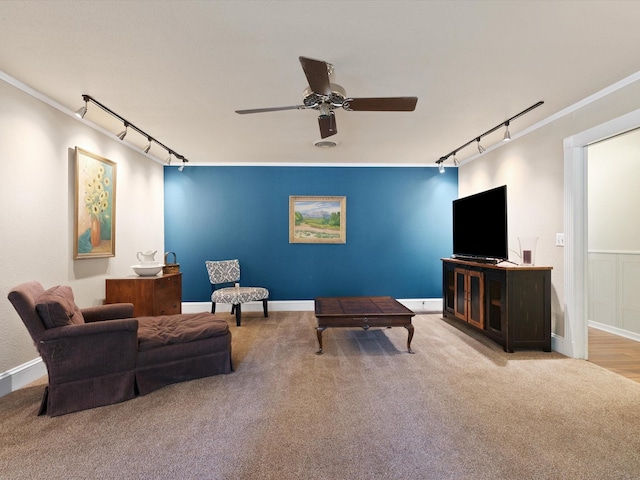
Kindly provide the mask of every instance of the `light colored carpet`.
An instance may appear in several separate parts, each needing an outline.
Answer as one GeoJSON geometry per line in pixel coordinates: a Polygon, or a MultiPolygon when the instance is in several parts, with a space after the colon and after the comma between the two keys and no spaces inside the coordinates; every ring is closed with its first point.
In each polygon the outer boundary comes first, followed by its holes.
{"type": "Polygon", "coordinates": [[[405,479],[640,479],[640,385],[585,361],[569,359],[556,353],[530,352],[504,353],[500,347],[469,329],[435,315],[415,316],[414,356],[406,352],[406,329],[327,329],[324,333],[324,355],[318,355],[313,312],[272,312],[267,320],[257,313],[245,313],[240,329],[229,314],[222,314],[232,327],[235,373],[173,385],[128,402],[54,418],[36,416],[45,380],[0,399],[0,478],[7,479],[405,479]]]}

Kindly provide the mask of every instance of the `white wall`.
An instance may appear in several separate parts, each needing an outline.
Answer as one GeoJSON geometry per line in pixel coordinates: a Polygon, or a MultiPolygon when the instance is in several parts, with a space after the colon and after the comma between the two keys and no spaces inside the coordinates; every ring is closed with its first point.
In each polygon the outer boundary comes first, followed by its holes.
{"type": "Polygon", "coordinates": [[[38,354],[26,329],[7,298],[8,290],[20,283],[37,279],[46,288],[59,284],[69,285],[73,288],[77,304],[81,307],[102,304],[104,297],[106,277],[132,275],[130,265],[137,263],[136,251],[151,249],[164,252],[163,202],[163,166],[140,152],[131,149],[115,138],[95,130],[73,116],[64,113],[8,83],[0,82],[0,380],[7,377],[6,372],[37,358],[38,354]],[[117,163],[116,220],[116,256],[110,258],[73,260],[74,149],[77,146],[117,163]]]}
{"type": "MultiPolygon", "coordinates": [[[[502,184],[508,184],[509,200],[509,248],[517,251],[517,236],[539,236],[536,264],[552,266],[552,331],[557,338],[570,334],[565,318],[564,267],[564,248],[555,246],[555,234],[564,231],[564,205],[563,166],[564,162],[563,139],[640,108],[640,82],[636,81],[589,102],[584,102],[573,110],[527,135],[506,144],[502,147],[486,153],[471,162],[461,165],[459,172],[459,195],[464,196],[502,184]]],[[[512,126],[512,132],[516,130],[517,119],[512,126]]],[[[570,353],[570,347],[563,353],[570,353]]]]}
{"type": "Polygon", "coordinates": [[[588,193],[589,197],[588,208],[588,243],[590,251],[620,251],[640,253],[640,221],[637,221],[640,195],[638,185],[640,178],[640,129],[588,146],[588,193]]]}

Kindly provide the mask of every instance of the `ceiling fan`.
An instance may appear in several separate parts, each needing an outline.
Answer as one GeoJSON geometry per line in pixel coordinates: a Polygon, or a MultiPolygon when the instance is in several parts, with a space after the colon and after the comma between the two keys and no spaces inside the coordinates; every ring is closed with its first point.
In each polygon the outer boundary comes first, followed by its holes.
{"type": "Polygon", "coordinates": [[[337,133],[337,128],[334,110],[340,107],[348,111],[414,111],[417,101],[417,97],[391,97],[369,98],[347,98],[345,89],[341,86],[330,82],[329,78],[333,70],[333,65],[323,61],[300,56],[299,60],[309,84],[303,94],[303,104],[290,106],[241,110],[235,110],[239,114],[247,114],[299,109],[314,109],[320,112],[318,119],[321,137],[323,139],[337,133]]]}

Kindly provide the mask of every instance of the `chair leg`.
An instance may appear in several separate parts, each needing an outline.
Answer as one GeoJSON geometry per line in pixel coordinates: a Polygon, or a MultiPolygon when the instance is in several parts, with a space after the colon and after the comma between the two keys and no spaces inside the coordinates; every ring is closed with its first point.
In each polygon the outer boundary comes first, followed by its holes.
{"type": "Polygon", "coordinates": [[[236,321],[236,323],[238,327],[241,326],[241,304],[236,304],[238,305],[234,305],[235,309],[236,321]]]}
{"type": "Polygon", "coordinates": [[[264,317],[268,317],[268,312],[267,299],[263,299],[262,301],[263,303],[263,307],[264,317]]]}
{"type": "Polygon", "coordinates": [[[216,303],[214,302],[212,302],[211,313],[214,314],[215,314],[216,308],[216,303]]]}

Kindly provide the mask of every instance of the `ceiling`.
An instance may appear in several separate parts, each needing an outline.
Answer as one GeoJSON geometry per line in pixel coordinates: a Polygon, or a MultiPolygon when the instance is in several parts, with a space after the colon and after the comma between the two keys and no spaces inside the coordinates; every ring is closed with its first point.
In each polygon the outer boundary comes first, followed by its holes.
{"type": "MultiPolygon", "coordinates": [[[[191,162],[207,164],[362,164],[433,165],[437,159],[542,99],[544,105],[510,123],[512,135],[639,71],[637,22],[640,17],[640,1],[272,1],[44,1],[0,1],[0,70],[74,111],[82,105],[82,93],[90,95],[191,162]],[[328,149],[312,146],[320,137],[316,110],[292,110],[239,116],[234,110],[299,105],[307,82],[297,57],[302,56],[324,60],[335,66],[331,81],[342,85],[350,97],[418,96],[415,112],[360,112],[336,111],[338,147],[328,149]]],[[[123,125],[90,105],[86,118],[117,133],[123,125]]],[[[133,131],[123,140],[143,147],[144,139],[133,131]]],[[[473,144],[457,154],[461,160],[477,153],[473,144]]],[[[167,154],[156,145],[149,153],[163,162],[167,154]]],[[[497,139],[482,140],[485,148],[497,139]]]]}

